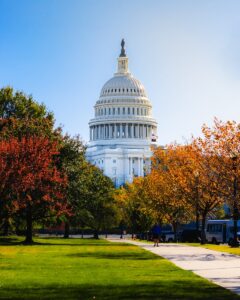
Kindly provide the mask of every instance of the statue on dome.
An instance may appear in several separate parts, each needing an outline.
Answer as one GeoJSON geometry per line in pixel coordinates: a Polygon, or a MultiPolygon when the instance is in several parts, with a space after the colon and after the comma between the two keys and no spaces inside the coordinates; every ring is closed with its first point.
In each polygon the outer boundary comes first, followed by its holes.
{"type": "Polygon", "coordinates": [[[121,52],[120,57],[126,57],[125,48],[124,49],[125,43],[124,39],[122,39],[121,44],[121,52]]]}

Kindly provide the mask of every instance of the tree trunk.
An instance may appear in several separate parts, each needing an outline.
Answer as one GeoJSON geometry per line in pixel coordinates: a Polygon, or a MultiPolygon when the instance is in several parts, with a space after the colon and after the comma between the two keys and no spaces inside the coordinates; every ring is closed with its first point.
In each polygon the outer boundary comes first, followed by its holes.
{"type": "Polygon", "coordinates": [[[99,239],[98,230],[96,230],[98,229],[94,230],[94,237],[95,239],[99,239]]]}
{"type": "Polygon", "coordinates": [[[70,224],[68,220],[65,222],[64,234],[64,238],[69,238],[70,230],[70,224]]]}
{"type": "Polygon", "coordinates": [[[204,214],[206,213],[202,214],[202,221],[201,236],[201,244],[205,244],[206,242],[205,228],[206,224],[206,214],[204,214]]]}
{"type": "Polygon", "coordinates": [[[178,223],[177,222],[173,222],[172,224],[174,233],[174,239],[176,243],[177,241],[177,235],[178,223]]]}
{"type": "Polygon", "coordinates": [[[233,242],[231,246],[234,247],[239,247],[239,244],[237,234],[238,228],[237,224],[238,220],[238,215],[237,198],[237,178],[235,174],[234,179],[234,185],[233,202],[233,219],[234,223],[233,228],[233,242]]]}
{"type": "Polygon", "coordinates": [[[26,232],[26,236],[25,243],[27,244],[31,244],[33,243],[32,234],[32,208],[30,204],[28,204],[27,208],[26,221],[27,225],[26,232]]]}
{"type": "Polygon", "coordinates": [[[9,221],[9,217],[8,216],[4,219],[3,228],[3,236],[8,236],[9,234],[9,228],[10,222],[9,221]]]}

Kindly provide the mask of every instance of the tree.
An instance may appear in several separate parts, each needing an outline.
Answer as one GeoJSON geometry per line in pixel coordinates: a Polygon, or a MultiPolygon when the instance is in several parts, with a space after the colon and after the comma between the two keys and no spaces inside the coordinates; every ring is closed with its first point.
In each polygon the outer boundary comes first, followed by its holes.
{"type": "Polygon", "coordinates": [[[88,174],[89,166],[85,158],[85,147],[79,137],[80,136],[72,137],[65,135],[62,141],[61,146],[59,153],[58,168],[65,173],[68,178],[65,197],[72,211],[71,215],[68,214],[64,219],[65,223],[65,230],[64,237],[67,238],[69,237],[71,223],[75,223],[80,222],[82,218],[81,213],[83,202],[82,204],[82,199],[86,193],[88,186],[88,182],[87,178],[88,174]]]}
{"type": "Polygon", "coordinates": [[[132,236],[133,237],[135,233],[140,232],[138,233],[143,233],[149,230],[154,220],[149,203],[149,199],[147,191],[147,184],[146,179],[142,177],[139,177],[134,179],[133,183],[129,183],[115,192],[115,198],[117,202],[118,209],[121,213],[121,218],[131,230],[132,236]]]}
{"type": "MultiPolygon", "coordinates": [[[[54,129],[54,118],[52,113],[47,110],[45,105],[37,103],[31,96],[28,96],[21,92],[14,92],[13,88],[8,87],[0,89],[0,140],[4,140],[11,139],[11,137],[17,137],[20,141],[23,137],[38,136],[45,136],[53,140],[61,140],[61,132],[60,128],[54,129]]],[[[8,234],[8,230],[11,217],[10,204],[11,200],[9,197],[10,193],[5,185],[5,190],[1,189],[0,210],[0,221],[4,229],[4,234],[8,234]]]]}
{"type": "Polygon", "coordinates": [[[234,237],[233,246],[238,246],[237,235],[237,221],[239,217],[240,201],[240,195],[238,189],[240,174],[239,162],[240,152],[240,125],[234,121],[223,122],[215,118],[214,125],[211,129],[205,125],[202,127],[203,137],[196,140],[197,146],[203,149],[205,157],[211,158],[212,164],[211,162],[212,168],[211,173],[218,177],[217,183],[220,197],[224,201],[230,206],[232,212],[232,216],[234,220],[234,237]]]}
{"type": "Polygon", "coordinates": [[[114,187],[113,183],[110,178],[104,175],[102,171],[98,168],[88,163],[88,167],[84,173],[85,177],[85,183],[84,181],[85,188],[81,198],[81,213],[85,224],[94,230],[94,237],[98,239],[99,230],[104,229],[115,224],[117,212],[113,196],[114,191],[114,187]]]}
{"type": "Polygon", "coordinates": [[[179,224],[187,221],[192,218],[192,210],[185,191],[183,187],[183,184],[186,180],[182,173],[182,167],[184,166],[183,159],[185,152],[185,148],[177,145],[169,145],[165,150],[160,147],[154,149],[152,160],[152,171],[147,177],[149,198],[151,207],[155,214],[158,222],[163,223],[168,223],[172,224],[175,234],[175,238],[177,238],[177,232],[179,224]]]}
{"type": "Polygon", "coordinates": [[[63,194],[66,181],[64,174],[60,174],[55,165],[55,157],[58,153],[58,147],[57,143],[51,141],[45,137],[25,137],[19,140],[13,137],[6,140],[0,141],[0,178],[5,178],[1,187],[1,191],[9,191],[9,195],[5,199],[11,198],[10,206],[12,211],[17,212],[26,219],[26,243],[32,243],[32,227],[33,221],[40,220],[54,213],[59,215],[65,213],[69,210],[65,201],[63,194]]]}

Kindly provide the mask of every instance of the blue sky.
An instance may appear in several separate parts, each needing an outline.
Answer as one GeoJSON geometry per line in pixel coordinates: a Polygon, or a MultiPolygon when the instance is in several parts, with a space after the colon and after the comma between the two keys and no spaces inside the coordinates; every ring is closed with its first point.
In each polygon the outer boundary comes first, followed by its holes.
{"type": "Polygon", "coordinates": [[[0,0],[0,87],[9,85],[28,94],[32,94],[37,101],[44,102],[55,115],[57,125],[62,124],[65,130],[73,135],[80,134],[84,140],[88,141],[88,120],[93,117],[93,106],[98,99],[101,88],[116,70],[116,59],[119,54],[121,38],[125,38],[130,70],[144,85],[153,105],[153,113],[158,122],[159,143],[163,145],[172,141],[183,142],[193,134],[199,136],[202,123],[212,124],[214,116],[224,120],[233,119],[239,122],[240,108],[240,1],[228,0],[164,0],[118,0],[0,0]]]}

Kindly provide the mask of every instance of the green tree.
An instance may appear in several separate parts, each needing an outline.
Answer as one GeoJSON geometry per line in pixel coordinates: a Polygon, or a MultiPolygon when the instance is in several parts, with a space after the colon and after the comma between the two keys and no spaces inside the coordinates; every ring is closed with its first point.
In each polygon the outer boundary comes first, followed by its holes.
{"type": "Polygon", "coordinates": [[[85,174],[85,191],[82,196],[82,214],[84,223],[88,226],[94,230],[94,237],[98,238],[99,231],[107,228],[113,226],[116,222],[117,210],[114,199],[113,195],[114,191],[114,187],[113,183],[110,178],[104,175],[102,171],[98,168],[89,164],[85,174]]]}

